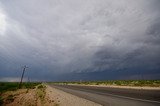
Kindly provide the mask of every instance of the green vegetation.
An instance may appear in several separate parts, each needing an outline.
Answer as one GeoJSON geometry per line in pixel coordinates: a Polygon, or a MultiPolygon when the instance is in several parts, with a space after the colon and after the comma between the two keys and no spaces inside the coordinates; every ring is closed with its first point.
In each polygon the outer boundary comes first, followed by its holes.
{"type": "Polygon", "coordinates": [[[41,84],[37,86],[36,93],[37,100],[40,99],[42,105],[43,104],[45,103],[45,97],[46,93],[45,89],[46,91],[46,86],[42,84],[41,84]]]}
{"type": "MultiPolygon", "coordinates": [[[[12,102],[14,101],[15,97],[13,96],[16,96],[11,93],[9,93],[11,94],[6,97],[5,98],[2,96],[4,92],[5,93],[7,91],[15,91],[19,89],[19,83],[17,82],[0,82],[0,106],[4,104],[13,103],[12,102]],[[4,102],[5,100],[5,103],[4,102]]],[[[23,83],[22,84],[21,88],[23,89],[27,89],[26,93],[27,93],[29,89],[33,89],[38,85],[42,83],[35,82],[37,83],[33,82],[35,83],[30,82],[30,83],[25,82],[23,83]]]]}
{"type": "Polygon", "coordinates": [[[3,99],[0,95],[0,105],[3,104],[3,99]]]}
{"type": "Polygon", "coordinates": [[[22,83],[22,88],[32,89],[36,88],[34,87],[38,85],[42,83],[38,82],[33,82],[35,83],[31,82],[29,83],[25,82],[27,83],[22,83]]]}
{"type": "Polygon", "coordinates": [[[87,81],[75,82],[77,81],[73,82],[53,82],[56,84],[76,84],[91,85],[113,85],[117,86],[115,85],[120,86],[143,86],[156,87],[160,87],[160,80],[109,80],[107,81],[87,81]]]}
{"type": "Polygon", "coordinates": [[[14,96],[13,95],[9,95],[6,100],[7,104],[13,102],[14,100],[14,96]]]}
{"type": "Polygon", "coordinates": [[[54,106],[59,106],[59,104],[55,103],[54,106]]]}
{"type": "MultiPolygon", "coordinates": [[[[19,83],[17,82],[0,82],[0,94],[6,91],[14,91],[18,89],[19,83]]],[[[22,84],[22,88],[33,89],[34,89],[36,85],[41,84],[36,82],[34,83],[30,82],[30,83],[25,82],[23,83],[22,84]]]]}
{"type": "Polygon", "coordinates": [[[5,91],[12,91],[17,90],[18,86],[18,83],[5,82],[1,82],[0,85],[0,93],[4,92],[5,91]]]}
{"type": "Polygon", "coordinates": [[[46,86],[42,84],[40,84],[37,88],[37,92],[36,93],[37,95],[41,100],[43,103],[46,93],[45,91],[46,87],[46,86]]]}

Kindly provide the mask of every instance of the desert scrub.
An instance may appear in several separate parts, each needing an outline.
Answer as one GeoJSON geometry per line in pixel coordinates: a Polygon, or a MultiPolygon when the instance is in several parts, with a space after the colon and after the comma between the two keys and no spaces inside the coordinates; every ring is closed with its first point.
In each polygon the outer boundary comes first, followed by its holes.
{"type": "Polygon", "coordinates": [[[0,106],[4,103],[3,100],[3,99],[0,95],[0,106]]]}
{"type": "Polygon", "coordinates": [[[40,99],[43,103],[46,93],[45,89],[46,91],[46,86],[42,84],[41,84],[37,86],[37,88],[36,92],[37,90],[36,94],[39,99],[40,97],[40,99]]]}
{"type": "MultiPolygon", "coordinates": [[[[0,82],[0,94],[1,94],[7,91],[15,91],[19,89],[19,87],[18,89],[19,83],[17,82],[0,82]]],[[[30,89],[34,89],[36,85],[37,87],[38,84],[42,84],[41,83],[35,82],[25,82],[23,83],[22,84],[22,88],[27,89],[25,88],[30,89]]]]}
{"type": "Polygon", "coordinates": [[[42,83],[36,82],[23,82],[22,84],[22,88],[33,89],[38,85],[42,83]]]}
{"type": "Polygon", "coordinates": [[[6,99],[6,102],[7,104],[13,102],[14,100],[14,96],[13,95],[9,95],[6,99]]]}
{"type": "Polygon", "coordinates": [[[59,104],[55,103],[54,106],[59,106],[59,104]]]}
{"type": "Polygon", "coordinates": [[[0,98],[0,106],[5,106],[5,104],[8,104],[13,102],[14,100],[14,96],[13,95],[9,95],[5,98],[4,99],[1,95],[0,98]]]}
{"type": "MultiPolygon", "coordinates": [[[[70,82],[52,82],[55,84],[61,84],[65,85],[70,84],[75,84],[90,85],[110,85],[125,86],[143,86],[156,87],[160,87],[160,80],[109,80],[105,81],[84,81],[70,82]]],[[[51,81],[50,83],[52,83],[51,81]]]]}
{"type": "Polygon", "coordinates": [[[16,82],[0,82],[0,93],[2,93],[8,91],[14,91],[18,89],[18,83],[16,82]]]}

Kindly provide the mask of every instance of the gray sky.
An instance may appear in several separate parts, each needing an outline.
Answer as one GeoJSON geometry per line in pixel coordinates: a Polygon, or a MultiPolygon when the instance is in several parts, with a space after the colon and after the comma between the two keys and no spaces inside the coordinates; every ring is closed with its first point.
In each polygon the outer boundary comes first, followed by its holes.
{"type": "MultiPolygon", "coordinates": [[[[160,77],[160,9],[160,0],[1,0],[0,3],[0,81],[18,81],[21,73],[22,66],[26,65],[29,67],[26,72],[25,77],[29,77],[33,80],[59,80],[63,75],[63,79],[69,79],[65,75],[76,73],[79,74],[82,79],[81,74],[87,73],[88,80],[90,73],[103,72],[117,72],[121,71],[123,78],[137,78],[138,73],[144,74],[148,78],[160,77]],[[127,73],[131,73],[127,77],[124,70],[127,70],[127,73]]],[[[108,77],[106,76],[98,76],[101,77],[108,77]]],[[[95,78],[91,78],[92,81],[95,78]]]]}

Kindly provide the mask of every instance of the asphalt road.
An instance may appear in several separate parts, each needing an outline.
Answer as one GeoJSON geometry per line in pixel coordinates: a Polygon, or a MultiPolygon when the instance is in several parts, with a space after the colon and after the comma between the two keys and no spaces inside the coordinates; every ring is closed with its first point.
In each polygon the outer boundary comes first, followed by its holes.
{"type": "Polygon", "coordinates": [[[119,88],[101,87],[85,86],[65,85],[50,85],[50,86],[64,91],[80,97],[90,100],[103,105],[106,106],[160,106],[160,90],[145,90],[129,89],[119,88]]]}

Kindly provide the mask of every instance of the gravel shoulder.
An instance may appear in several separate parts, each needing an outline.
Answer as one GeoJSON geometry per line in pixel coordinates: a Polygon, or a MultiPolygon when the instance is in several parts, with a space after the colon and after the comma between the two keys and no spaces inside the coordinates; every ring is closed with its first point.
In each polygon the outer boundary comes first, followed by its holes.
{"type": "Polygon", "coordinates": [[[48,96],[54,100],[55,100],[56,104],[57,102],[59,106],[101,106],[101,105],[91,101],[81,98],[71,94],[65,92],[55,88],[51,87],[48,85],[47,88],[48,96]]]}
{"type": "Polygon", "coordinates": [[[3,104],[1,100],[0,105],[1,106],[102,106],[98,104],[88,100],[73,95],[57,89],[55,88],[53,88],[46,84],[42,84],[33,89],[21,89],[14,91],[8,91],[0,95],[0,96],[3,100],[3,104]]]}

